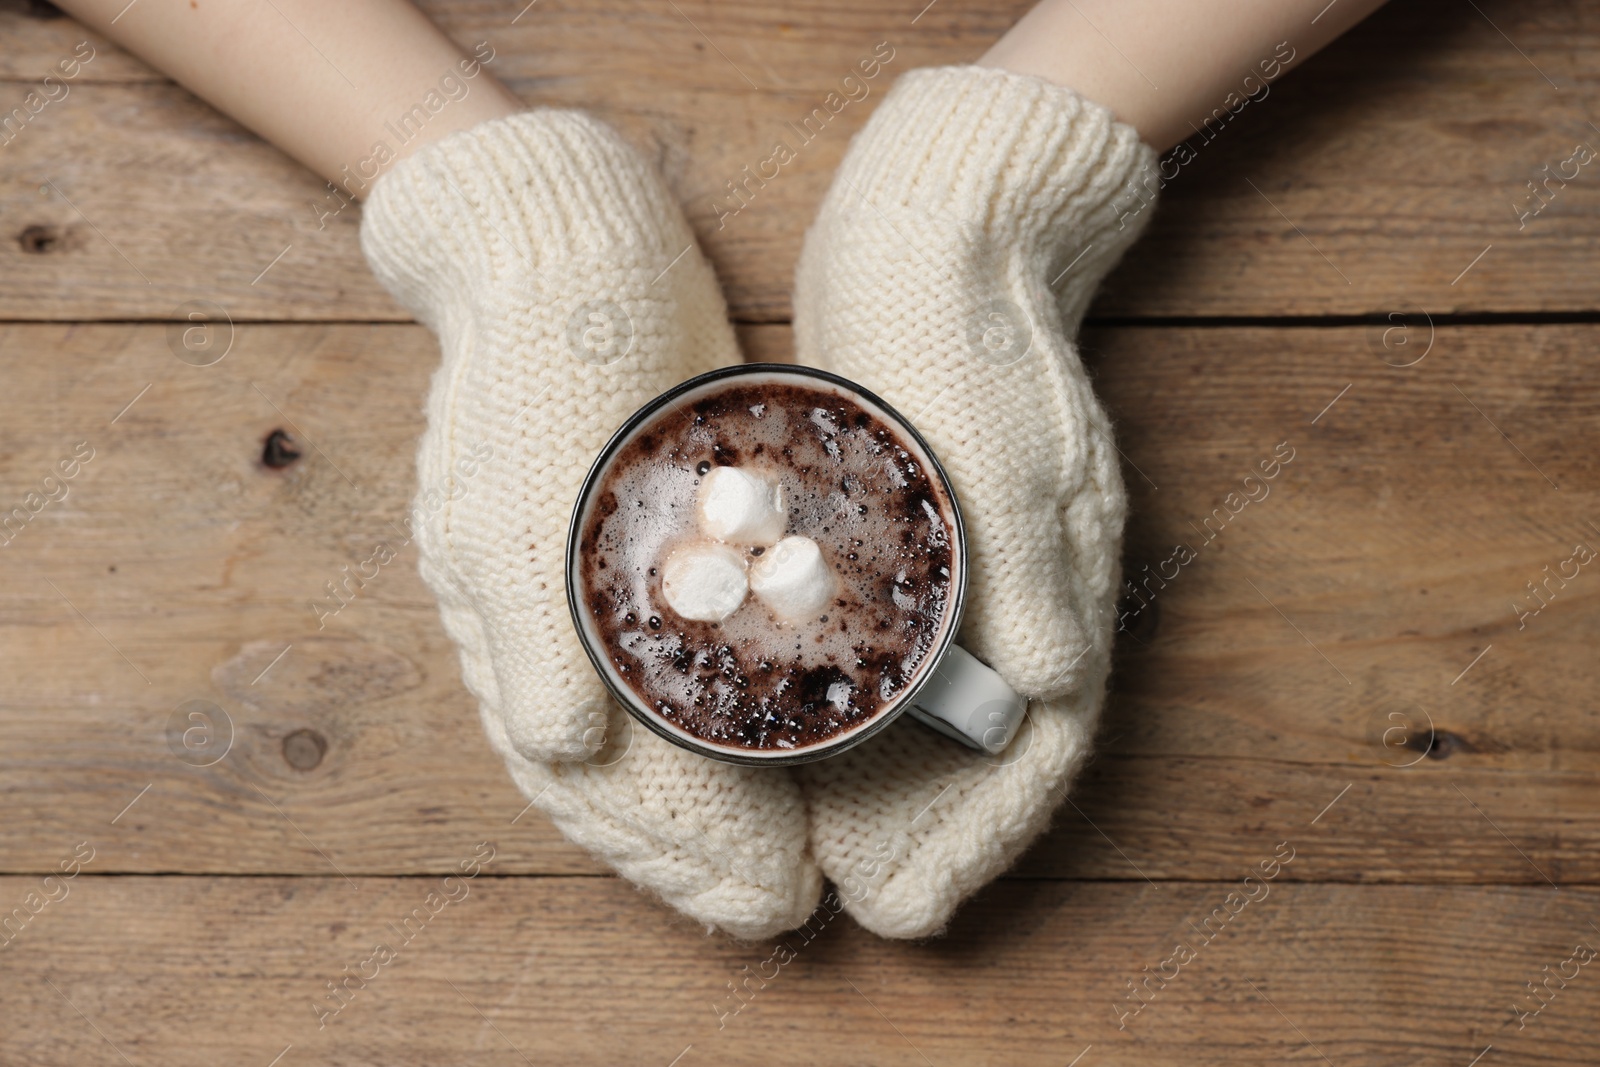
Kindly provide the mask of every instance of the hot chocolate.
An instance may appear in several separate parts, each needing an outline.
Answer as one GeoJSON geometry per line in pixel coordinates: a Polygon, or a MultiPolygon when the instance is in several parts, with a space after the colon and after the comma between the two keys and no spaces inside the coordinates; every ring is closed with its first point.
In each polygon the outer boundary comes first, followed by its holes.
{"type": "Polygon", "coordinates": [[[796,750],[814,747],[877,718],[922,677],[942,645],[959,585],[954,509],[941,480],[897,427],[842,390],[787,381],[733,379],[724,386],[668,405],[637,427],[600,472],[581,532],[574,601],[587,614],[602,655],[644,706],[668,723],[709,745],[742,750],[796,750]]]}

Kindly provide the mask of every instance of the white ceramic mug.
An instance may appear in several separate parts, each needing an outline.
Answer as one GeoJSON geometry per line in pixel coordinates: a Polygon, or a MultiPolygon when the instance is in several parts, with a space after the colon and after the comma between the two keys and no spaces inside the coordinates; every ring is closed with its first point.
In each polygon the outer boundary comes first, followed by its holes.
{"type": "Polygon", "coordinates": [[[890,725],[903,712],[958,742],[995,755],[1009,746],[1025,714],[1027,702],[986,665],[954,643],[963,608],[967,571],[967,542],[959,507],[948,478],[929,446],[905,418],[872,393],[842,377],[812,368],[781,364],[746,364],[712,371],[689,380],[651,400],[629,418],[602,449],[582,485],[572,516],[566,555],[566,579],[569,608],[582,644],[611,694],[634,718],[665,739],[712,759],[747,765],[790,765],[818,760],[853,747],[890,725]],[[761,749],[710,743],[655,713],[620,675],[611,662],[583,596],[581,542],[598,490],[615,459],[640,431],[664,413],[734,385],[789,384],[839,393],[896,430],[923,469],[931,472],[947,501],[952,550],[952,588],[935,642],[901,692],[868,720],[814,745],[793,749],[761,749]]]}

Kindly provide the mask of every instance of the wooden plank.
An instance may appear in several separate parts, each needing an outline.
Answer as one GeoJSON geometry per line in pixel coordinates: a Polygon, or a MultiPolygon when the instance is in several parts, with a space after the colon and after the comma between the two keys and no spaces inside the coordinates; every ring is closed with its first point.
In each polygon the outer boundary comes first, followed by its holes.
{"type": "MultiPolygon", "coordinates": [[[[8,1011],[0,1055],[26,1064],[145,1063],[346,1064],[926,1064],[956,1065],[1183,1064],[1466,1064],[1492,1044],[1496,1061],[1589,1065],[1599,1030],[1591,965],[1574,962],[1575,945],[1594,949],[1596,893],[1541,889],[1252,885],[1257,898],[1226,920],[1213,917],[1240,882],[1175,885],[1000,883],[963,914],[947,938],[924,946],[882,941],[825,910],[806,933],[752,946],[704,935],[613,879],[478,878],[444,887],[438,879],[361,879],[354,890],[336,878],[102,878],[82,873],[20,932],[0,979],[8,1011]],[[1520,1029],[1512,1005],[1530,1012],[1526,982],[1543,978],[1546,968],[1578,974],[1520,1029]],[[1161,969],[1181,941],[1193,954],[1180,968],[1169,962],[1136,1015],[1125,983],[1161,969]],[[317,1003],[345,974],[357,974],[341,1007],[319,1031],[317,1003]],[[400,926],[434,892],[442,903],[405,931],[400,926]]],[[[2,878],[6,906],[39,889],[39,878],[2,878]]]]}
{"type": "MultiPolygon", "coordinates": [[[[0,715],[9,810],[50,823],[64,790],[81,796],[102,826],[147,785],[152,788],[122,820],[136,828],[126,860],[136,868],[304,869],[318,854],[293,827],[301,826],[348,870],[373,865],[403,871],[438,865],[462,826],[505,828],[525,805],[478,739],[477,716],[399,524],[406,518],[421,397],[438,354],[430,335],[417,326],[240,328],[221,362],[196,368],[174,358],[163,327],[6,327],[0,343],[10,366],[48,351],[5,403],[5,498],[12,507],[83,440],[95,451],[61,501],[42,510],[4,549],[5,713],[0,715]],[[232,749],[212,767],[191,767],[173,755],[170,721],[179,705],[198,698],[223,705],[234,726],[232,749]],[[404,553],[322,630],[310,603],[327,599],[323,585],[370,555],[379,540],[404,553]],[[304,815],[306,805],[343,810],[374,834],[362,860],[304,815]],[[262,466],[263,441],[279,428],[289,429],[305,457],[280,471],[262,466]],[[290,763],[285,739],[307,729],[326,747],[322,758],[303,770],[290,763]],[[439,761],[424,775],[413,774],[418,760],[439,761]]],[[[529,817],[517,825],[550,870],[596,869],[543,822],[529,817]]]]}
{"type": "MultiPolygon", "coordinates": [[[[1592,311],[1600,306],[1591,252],[1600,224],[1600,181],[1582,168],[1525,227],[1519,219],[1539,167],[1568,159],[1576,142],[1600,143],[1587,117],[1599,29],[1581,10],[1550,0],[1473,8],[1435,0],[1386,8],[1244,111],[1175,172],[1152,228],[1098,301],[1097,315],[1142,316],[1362,314],[1415,305],[1429,312],[1592,311]]],[[[787,322],[792,268],[801,237],[845,146],[893,75],[916,66],[969,61],[1027,5],[936,6],[912,23],[918,4],[678,5],[650,2],[597,6],[538,5],[513,25],[502,4],[436,2],[431,9],[461,42],[491,41],[497,70],[531,103],[593,108],[660,164],[720,271],[736,319],[787,322]],[[736,215],[723,219],[728,182],[770,155],[773,144],[882,40],[897,51],[867,100],[848,106],[736,215]]],[[[0,317],[15,319],[170,319],[187,300],[210,299],[242,320],[405,319],[367,273],[359,255],[353,209],[318,227],[320,181],[106,45],[63,100],[48,106],[0,154],[0,317]]],[[[0,62],[0,92],[21,96],[82,37],[69,21],[34,18],[16,3],[0,13],[0,33],[17,44],[0,62]]]]}
{"type": "MultiPolygon", "coordinates": [[[[1588,452],[1600,406],[1569,342],[1589,327],[1413,331],[1405,350],[1361,331],[1130,330],[1093,334],[1103,395],[1120,420],[1134,510],[1124,565],[1150,602],[1131,616],[1132,639],[1122,641],[1104,761],[1084,782],[1083,813],[1123,847],[1130,861],[1156,877],[1184,850],[1208,851],[1205,827],[1304,823],[1342,795],[1327,821],[1350,827],[1361,849],[1315,877],[1346,879],[1408,877],[1438,860],[1464,877],[1498,849],[1532,880],[1573,876],[1568,834],[1595,814],[1595,723],[1582,692],[1592,683],[1599,586],[1555,579],[1543,610],[1528,592],[1584,545],[1600,548],[1600,472],[1588,452]],[[1273,483],[1243,479],[1285,441],[1295,457],[1273,483]],[[1234,759],[1227,788],[1213,789],[1212,756],[1234,759]],[[1121,761],[1156,760],[1166,778],[1121,761]]],[[[1035,870],[1061,871],[1041,849],[1035,870]]]]}
{"type": "MultiPolygon", "coordinates": [[[[1441,328],[1423,362],[1404,370],[1384,365],[1362,329],[1115,329],[1092,331],[1085,345],[1119,429],[1133,505],[1126,568],[1136,578],[1187,542],[1197,553],[1128,625],[1099,753],[1052,833],[1023,861],[1022,873],[1057,878],[1231,878],[1265,834],[1291,834],[1331,829],[1325,849],[1288,877],[1336,880],[1567,883],[1600,881],[1600,825],[1592,636],[1600,622],[1600,586],[1586,567],[1522,628],[1510,604],[1583,541],[1600,549],[1595,440],[1600,401],[1587,367],[1600,326],[1441,328]],[[1226,499],[1282,441],[1295,451],[1255,504],[1226,499]],[[1440,733],[1431,759],[1419,752],[1429,720],[1440,733]]],[[[508,872],[591,873],[598,867],[529,812],[489,753],[410,547],[322,630],[309,603],[380,540],[399,543],[433,342],[418,326],[241,325],[221,362],[198,368],[173,358],[165,326],[16,324],[0,329],[0,357],[14,370],[0,404],[0,501],[13,508],[85,440],[95,456],[0,552],[1,861],[9,871],[50,870],[63,840],[100,832],[135,798],[99,863],[118,871],[418,873],[446,869],[461,840],[497,839],[508,872]],[[190,767],[170,750],[172,716],[189,699],[221,705],[235,724],[233,749],[211,767],[190,767]],[[303,457],[280,471],[262,467],[263,440],[278,427],[293,432],[303,457]]],[[[751,354],[787,358],[787,327],[743,329],[751,354]]]]}

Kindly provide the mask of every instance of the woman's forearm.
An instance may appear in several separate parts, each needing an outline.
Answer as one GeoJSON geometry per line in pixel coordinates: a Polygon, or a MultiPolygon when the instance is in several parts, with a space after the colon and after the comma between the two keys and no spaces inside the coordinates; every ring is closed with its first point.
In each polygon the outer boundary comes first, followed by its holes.
{"type": "Polygon", "coordinates": [[[1381,5],[1380,0],[1225,0],[1042,0],[978,61],[982,64],[1042,76],[1106,107],[1162,152],[1188,137],[1232,94],[1246,95],[1254,91],[1243,80],[1252,76],[1259,87],[1265,62],[1283,64],[1278,45],[1287,41],[1295,64],[1311,55],[1381,5]]]}
{"type": "Polygon", "coordinates": [[[261,4],[234,0],[74,0],[61,0],[60,6],[84,24],[119,44],[310,168],[359,198],[382,169],[422,145],[445,135],[522,109],[521,103],[482,66],[494,53],[465,54],[407,0],[269,0],[261,4]]]}

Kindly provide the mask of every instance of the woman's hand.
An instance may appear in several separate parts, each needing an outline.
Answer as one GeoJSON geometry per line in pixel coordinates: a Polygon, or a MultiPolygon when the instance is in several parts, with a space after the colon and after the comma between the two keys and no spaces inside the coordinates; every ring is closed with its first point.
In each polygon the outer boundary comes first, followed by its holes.
{"type": "Polygon", "coordinates": [[[900,726],[841,756],[801,768],[814,854],[861,924],[885,936],[922,937],[943,927],[959,902],[1003,869],[1044,826],[1088,748],[1108,674],[1125,500],[1109,421],[1093,393],[1072,339],[1095,288],[1150,216],[1146,211],[1127,219],[1119,208],[1139,203],[1128,187],[1153,181],[1154,152],[1105,109],[1039,79],[987,67],[921,69],[903,77],[853,143],[802,252],[796,295],[796,340],[800,360],[856,379],[900,409],[927,437],[955,486],[969,536],[969,588],[961,642],[1031,700],[1028,721],[1003,757],[988,757],[928,731],[900,726]]]}
{"type": "Polygon", "coordinates": [[[661,179],[607,127],[580,112],[538,110],[487,123],[430,145],[380,179],[364,209],[361,240],[371,266],[392,293],[438,334],[443,356],[427,401],[428,426],[418,449],[419,484],[413,509],[423,576],[438,597],[446,629],[459,647],[464,681],[479,699],[484,727],[521,789],[568,837],[700,922],[742,937],[764,937],[803,922],[820,894],[820,877],[806,853],[804,808],[793,778],[709,761],[638,729],[608,697],[574,631],[564,595],[566,542],[573,501],[594,458],[616,427],[645,402],[688,377],[740,359],[715,276],[661,179]]]}

